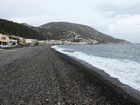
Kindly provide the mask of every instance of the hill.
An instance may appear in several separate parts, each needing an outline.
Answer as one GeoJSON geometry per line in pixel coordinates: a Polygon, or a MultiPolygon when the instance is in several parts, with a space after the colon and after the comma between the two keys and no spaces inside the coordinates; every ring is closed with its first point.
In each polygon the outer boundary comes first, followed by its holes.
{"type": "Polygon", "coordinates": [[[16,23],[11,21],[0,19],[0,33],[4,34],[13,35],[13,34],[17,36],[20,36],[26,38],[41,39],[45,39],[45,37],[43,36],[38,32],[34,30],[33,29],[21,24],[16,23]]]}
{"type": "Polygon", "coordinates": [[[77,24],[65,22],[50,22],[52,23],[48,23],[36,28],[37,31],[41,34],[49,39],[66,39],[66,38],[71,36],[78,35],[82,38],[90,38],[96,40],[100,43],[122,43],[127,42],[127,41],[119,39],[114,38],[108,35],[102,33],[91,27],[84,25],[77,24]]]}
{"type": "Polygon", "coordinates": [[[20,23],[23,25],[30,28],[33,28],[35,26],[32,26],[26,23],[20,23]]]}
{"type": "Polygon", "coordinates": [[[20,24],[18,23],[6,20],[0,19],[0,33],[4,34],[13,35],[13,34],[19,36],[26,38],[39,39],[44,39],[42,40],[49,39],[57,40],[62,39],[68,39],[73,37],[77,37],[77,35],[79,39],[91,39],[95,40],[99,43],[128,43],[127,41],[119,39],[114,38],[110,36],[100,32],[93,28],[85,25],[78,24],[66,22],[53,22],[42,25],[39,27],[34,27],[29,25],[25,23],[20,24]]]}

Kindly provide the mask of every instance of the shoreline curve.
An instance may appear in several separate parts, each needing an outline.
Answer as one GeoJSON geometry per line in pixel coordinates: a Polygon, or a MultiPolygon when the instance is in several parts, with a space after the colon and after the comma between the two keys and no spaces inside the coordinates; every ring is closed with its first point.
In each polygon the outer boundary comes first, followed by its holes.
{"type": "Polygon", "coordinates": [[[92,65],[89,64],[85,62],[80,60],[73,57],[71,57],[67,55],[55,50],[55,49],[52,48],[53,50],[59,54],[62,58],[76,66],[80,68],[85,70],[85,72],[87,72],[95,76],[99,79],[103,81],[105,84],[106,85],[113,90],[117,92],[118,95],[122,95],[126,98],[127,98],[133,102],[137,105],[140,105],[140,91],[137,90],[129,86],[122,83],[116,78],[110,77],[111,76],[102,70],[92,66],[92,65]]]}

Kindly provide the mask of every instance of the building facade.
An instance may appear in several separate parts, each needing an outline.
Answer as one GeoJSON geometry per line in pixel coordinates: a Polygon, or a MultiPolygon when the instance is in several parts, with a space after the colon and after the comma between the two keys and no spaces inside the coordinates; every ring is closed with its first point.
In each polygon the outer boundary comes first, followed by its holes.
{"type": "Polygon", "coordinates": [[[9,36],[0,34],[0,47],[9,47],[9,36]]]}
{"type": "Polygon", "coordinates": [[[26,39],[22,37],[19,37],[19,45],[22,46],[26,45],[26,39]]]}
{"type": "Polygon", "coordinates": [[[12,36],[9,36],[9,47],[15,47],[19,45],[19,37],[14,35],[10,35],[12,36]]]}
{"type": "Polygon", "coordinates": [[[37,39],[26,39],[26,44],[29,45],[34,45],[38,43],[37,39]]]}

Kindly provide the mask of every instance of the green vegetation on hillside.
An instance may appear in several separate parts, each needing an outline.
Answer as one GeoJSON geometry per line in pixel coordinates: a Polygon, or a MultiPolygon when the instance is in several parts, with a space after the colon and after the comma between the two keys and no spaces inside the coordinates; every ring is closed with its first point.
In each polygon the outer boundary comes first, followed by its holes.
{"type": "Polygon", "coordinates": [[[9,35],[13,35],[20,36],[25,38],[40,39],[45,39],[45,37],[41,35],[41,34],[34,30],[30,28],[20,24],[14,22],[1,19],[0,20],[0,33],[9,35]]]}
{"type": "Polygon", "coordinates": [[[98,31],[91,27],[83,25],[71,23],[65,22],[50,22],[52,23],[45,24],[37,28],[36,31],[37,29],[39,33],[40,32],[43,35],[47,37],[49,39],[63,39],[67,38],[67,37],[69,34],[70,31],[71,33],[76,35],[80,35],[81,38],[90,38],[96,40],[100,43],[120,43],[125,41],[126,40],[117,39],[110,36],[102,33],[98,31]]]}
{"type": "MultiPolygon", "coordinates": [[[[57,40],[62,39],[69,39],[73,37],[77,37],[81,39],[90,39],[88,38],[95,40],[99,43],[121,43],[126,42],[127,44],[127,41],[119,39],[114,38],[108,35],[102,33],[91,27],[84,25],[77,24],[65,22],[53,22],[45,24],[39,27],[33,27],[25,23],[21,24],[16,23],[11,21],[0,19],[0,33],[9,35],[13,35],[20,36],[25,38],[40,39],[44,39],[42,40],[49,39],[57,40]]],[[[77,40],[78,39],[74,40],[77,41],[77,40]]]]}

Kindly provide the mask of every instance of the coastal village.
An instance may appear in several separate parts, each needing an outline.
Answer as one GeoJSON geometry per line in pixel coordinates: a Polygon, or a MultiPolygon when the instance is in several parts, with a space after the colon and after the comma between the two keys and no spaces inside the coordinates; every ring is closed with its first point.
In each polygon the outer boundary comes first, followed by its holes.
{"type": "Polygon", "coordinates": [[[21,46],[30,45],[28,44],[33,45],[37,43],[37,39],[27,39],[19,36],[13,35],[8,35],[0,34],[0,47],[4,48],[7,47],[14,47],[21,46]]]}
{"type": "MultiPolygon", "coordinates": [[[[128,43],[127,41],[119,39],[114,38],[103,34],[91,28],[84,26],[76,26],[78,27],[75,32],[75,24],[69,29],[64,29],[64,25],[60,24],[56,27],[48,28],[47,27],[51,25],[48,25],[44,28],[36,28],[41,30],[40,31],[36,30],[23,26],[20,27],[18,24],[11,23],[4,21],[5,25],[0,22],[1,27],[0,36],[0,88],[0,105],[38,105],[88,105],[123,105],[140,105],[140,94],[135,90],[127,85],[120,82],[117,77],[112,77],[104,70],[92,67],[92,63],[87,64],[89,63],[85,61],[87,60],[91,63],[93,59],[98,63],[106,66],[106,62],[112,64],[108,65],[109,71],[113,63],[109,58],[105,60],[102,58],[105,56],[109,57],[104,54],[104,49],[109,47],[109,51],[114,50],[109,46],[103,47],[97,51],[95,47],[91,46],[82,46],[83,50],[92,52],[92,49],[98,52],[97,53],[101,52],[104,56],[103,57],[99,60],[95,57],[91,55],[86,56],[80,53],[74,53],[70,50],[69,52],[74,54],[77,58],[72,57],[68,55],[63,54],[51,49],[50,45],[82,45],[89,44],[93,45],[98,44],[110,44],[114,43],[121,44],[128,43]],[[5,30],[9,28],[11,30],[5,30]],[[86,47],[90,49],[88,51],[86,47]],[[83,59],[78,59],[79,57],[83,59]],[[81,61],[86,58],[86,60],[81,61]]],[[[122,68],[126,71],[128,67],[126,63],[126,69],[125,68],[125,63],[118,63],[123,64],[124,68],[122,68]]],[[[116,69],[116,64],[112,70],[113,74],[116,69]]],[[[117,50],[116,48],[113,54],[117,54],[117,50]]],[[[67,23],[68,25],[72,25],[67,23]]]]}
{"type": "Polygon", "coordinates": [[[29,39],[14,35],[10,35],[2,34],[0,32],[0,46],[1,48],[16,47],[28,46],[41,45],[49,44],[50,45],[62,45],[67,44],[65,45],[78,44],[95,44],[99,43],[95,40],[89,38],[87,39],[80,38],[80,35],[67,35],[69,36],[65,39],[55,40],[41,40],[33,39],[29,39]]]}

